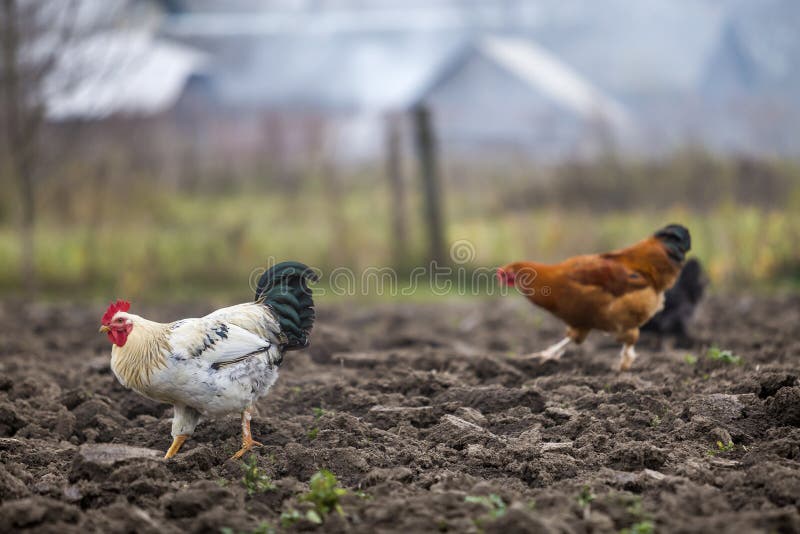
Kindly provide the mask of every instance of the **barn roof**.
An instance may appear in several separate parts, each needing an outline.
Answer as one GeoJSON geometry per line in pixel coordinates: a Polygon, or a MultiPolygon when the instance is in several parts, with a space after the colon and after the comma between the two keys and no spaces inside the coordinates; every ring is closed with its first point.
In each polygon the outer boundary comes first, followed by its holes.
{"type": "Polygon", "coordinates": [[[477,53],[494,63],[526,85],[533,91],[542,93],[553,102],[572,113],[587,119],[601,117],[611,121],[617,126],[626,127],[630,125],[631,120],[623,106],[604,93],[576,71],[545,49],[529,39],[511,37],[489,36],[480,39],[469,45],[466,50],[454,57],[451,63],[441,67],[415,97],[415,101],[422,101],[455,74],[471,55],[477,53]]]}
{"type": "Polygon", "coordinates": [[[171,108],[180,96],[190,76],[202,69],[206,59],[201,53],[184,45],[160,39],[145,31],[110,30],[86,37],[68,45],[62,53],[55,72],[49,77],[46,89],[47,117],[52,120],[64,120],[74,118],[95,119],[117,114],[155,114],[171,108]]]}

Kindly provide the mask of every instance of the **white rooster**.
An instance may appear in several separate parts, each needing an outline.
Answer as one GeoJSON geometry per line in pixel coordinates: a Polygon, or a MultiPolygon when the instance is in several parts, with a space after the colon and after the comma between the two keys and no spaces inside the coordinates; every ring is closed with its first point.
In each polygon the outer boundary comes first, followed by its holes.
{"type": "Polygon", "coordinates": [[[307,266],[296,262],[284,262],[268,269],[260,278],[253,303],[246,303],[220,309],[204,317],[184,319],[169,323],[158,323],[128,312],[130,304],[124,301],[112,303],[102,318],[101,332],[105,332],[113,344],[111,355],[111,368],[120,383],[151,399],[172,404],[174,408],[172,431],[173,441],[164,458],[172,458],[192,434],[201,417],[217,417],[232,413],[241,413],[242,447],[233,457],[238,459],[259,442],[253,440],[250,429],[252,404],[267,393],[278,377],[278,370],[285,352],[306,347],[314,319],[314,306],[308,281],[316,281],[317,277],[307,266]]]}

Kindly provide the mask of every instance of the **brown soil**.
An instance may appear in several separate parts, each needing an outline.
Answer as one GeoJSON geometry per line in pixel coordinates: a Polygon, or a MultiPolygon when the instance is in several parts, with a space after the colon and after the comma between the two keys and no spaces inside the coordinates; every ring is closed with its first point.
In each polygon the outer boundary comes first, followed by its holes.
{"type": "MultiPolygon", "coordinates": [[[[562,326],[512,296],[500,301],[388,305],[321,305],[310,350],[288,354],[277,386],[261,404],[253,423],[254,436],[265,444],[255,452],[259,466],[273,478],[276,490],[249,495],[243,486],[241,462],[228,460],[239,444],[239,425],[236,417],[204,422],[174,461],[159,458],[170,442],[170,407],[151,402],[121,387],[108,370],[109,342],[95,331],[103,309],[61,305],[0,304],[0,531],[75,532],[218,532],[226,526],[234,532],[251,532],[264,522],[278,526],[281,512],[306,506],[298,498],[317,469],[329,468],[350,493],[342,499],[344,515],[330,514],[321,528],[302,520],[287,530],[317,528],[326,532],[615,532],[635,526],[660,532],[800,532],[800,387],[798,381],[800,298],[714,298],[705,303],[695,322],[696,346],[686,351],[644,337],[633,373],[615,373],[619,347],[597,334],[558,362],[536,363],[514,357],[558,340],[562,326]],[[712,361],[702,355],[712,342],[744,358],[741,365],[712,361]],[[509,507],[493,519],[484,504],[465,501],[465,497],[498,494],[509,507]],[[700,358],[694,366],[684,360],[688,351],[700,358]],[[734,443],[732,450],[719,450],[717,442],[734,443]],[[124,449],[111,443],[159,451],[124,449]]],[[[165,320],[210,311],[202,305],[135,310],[153,318],[165,320]]]]}

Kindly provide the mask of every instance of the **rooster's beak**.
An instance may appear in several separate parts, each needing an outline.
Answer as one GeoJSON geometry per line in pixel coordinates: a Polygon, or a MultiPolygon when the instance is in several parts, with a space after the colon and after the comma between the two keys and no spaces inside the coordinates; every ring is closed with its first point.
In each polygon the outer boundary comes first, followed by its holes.
{"type": "Polygon", "coordinates": [[[110,331],[110,329],[109,327],[105,325],[101,325],[100,329],[99,330],[100,333],[105,333],[109,331],[110,331]]]}

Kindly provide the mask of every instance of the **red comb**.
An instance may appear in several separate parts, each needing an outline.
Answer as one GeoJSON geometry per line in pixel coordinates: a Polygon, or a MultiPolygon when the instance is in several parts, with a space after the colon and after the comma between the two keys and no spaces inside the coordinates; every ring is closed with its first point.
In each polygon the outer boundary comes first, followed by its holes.
{"type": "Polygon", "coordinates": [[[127,312],[130,308],[130,304],[128,301],[118,300],[116,303],[112,302],[102,317],[101,322],[103,324],[109,323],[113,318],[115,314],[119,311],[127,312]]]}

